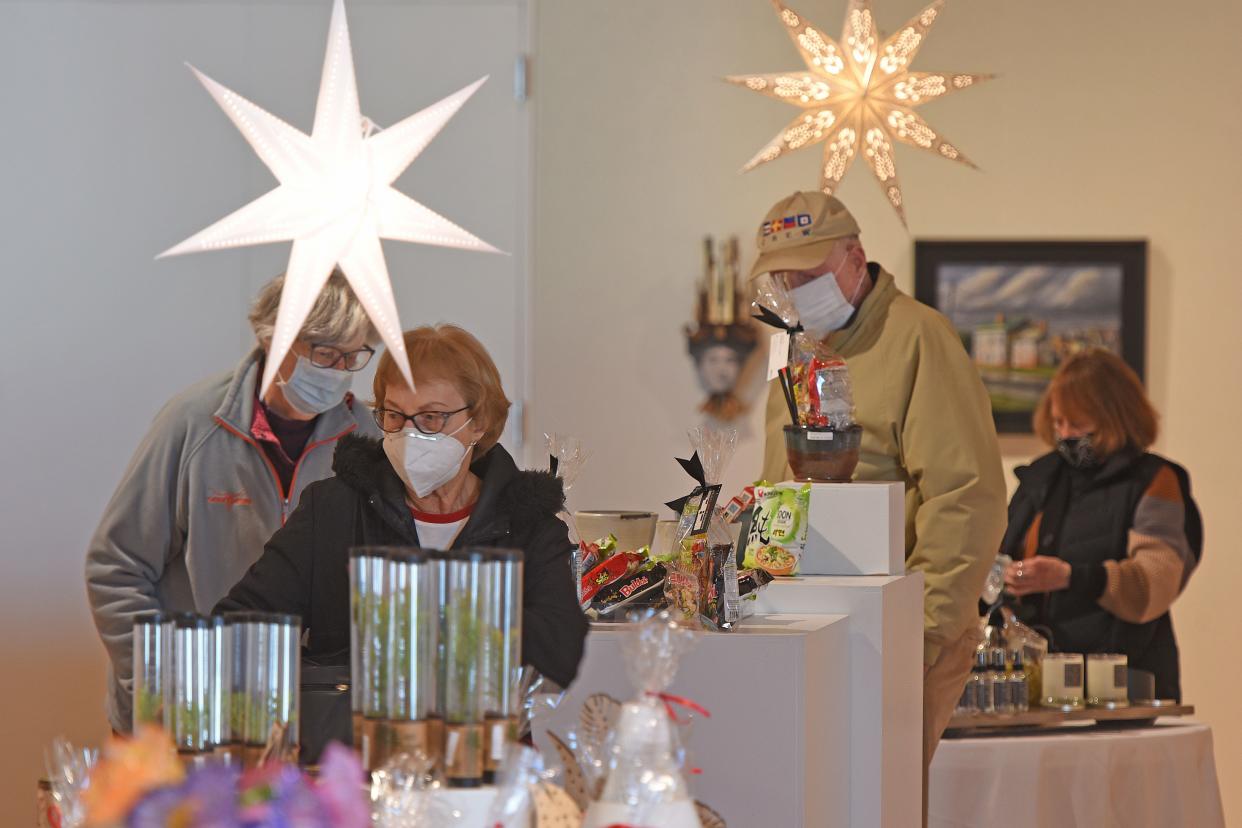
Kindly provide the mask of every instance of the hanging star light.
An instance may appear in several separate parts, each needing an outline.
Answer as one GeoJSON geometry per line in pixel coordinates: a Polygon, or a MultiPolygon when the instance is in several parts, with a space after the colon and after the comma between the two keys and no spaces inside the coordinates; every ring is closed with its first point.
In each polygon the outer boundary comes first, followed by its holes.
{"type": "Polygon", "coordinates": [[[744,172],[798,149],[826,141],[821,172],[821,187],[825,193],[832,194],[860,150],[904,226],[906,218],[893,150],[894,139],[972,167],[972,163],[914,112],[913,108],[993,77],[989,75],[910,72],[909,67],[944,5],[944,0],[935,0],[890,37],[880,42],[869,0],[850,0],[840,43],[834,41],[778,0],[772,0],[774,7],[809,71],[727,77],[729,82],[802,108],[802,112],[744,166],[744,172]]]}
{"type": "Polygon", "coordinates": [[[293,244],[260,391],[265,393],[331,273],[338,264],[409,384],[413,385],[389,275],[380,242],[380,238],[490,252],[500,251],[393,188],[392,184],[487,78],[480,80],[380,132],[361,116],[343,0],[335,0],[312,132],[309,136],[190,67],[277,179],[280,185],[166,252],[159,257],[292,240],[293,244]]]}

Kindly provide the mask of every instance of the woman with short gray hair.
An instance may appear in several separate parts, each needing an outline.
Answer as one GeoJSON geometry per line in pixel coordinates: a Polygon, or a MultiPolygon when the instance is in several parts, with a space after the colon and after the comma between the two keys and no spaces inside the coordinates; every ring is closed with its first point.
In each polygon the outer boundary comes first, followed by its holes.
{"type": "Polygon", "coordinates": [[[336,442],[347,433],[379,434],[369,411],[349,394],[352,376],[370,362],[378,336],[340,270],[331,274],[267,392],[259,398],[258,387],[272,338],[284,278],[280,275],[262,287],[248,315],[258,346],[233,370],[196,383],[173,398],[160,412],[135,453],[91,541],[86,558],[86,583],[94,619],[110,658],[107,711],[112,728],[120,733],[131,730],[132,655],[131,634],[134,616],[146,612],[208,612],[261,554],[265,543],[282,526],[308,484],[329,476],[336,442]]]}

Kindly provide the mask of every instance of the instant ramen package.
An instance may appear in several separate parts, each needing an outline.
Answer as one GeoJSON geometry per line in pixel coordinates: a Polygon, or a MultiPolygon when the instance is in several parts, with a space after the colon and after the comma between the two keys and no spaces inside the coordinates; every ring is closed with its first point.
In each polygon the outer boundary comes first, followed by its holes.
{"type": "Polygon", "coordinates": [[[810,490],[810,484],[770,484],[762,482],[755,485],[755,505],[743,555],[741,568],[763,570],[773,576],[797,576],[806,540],[810,490]]]}

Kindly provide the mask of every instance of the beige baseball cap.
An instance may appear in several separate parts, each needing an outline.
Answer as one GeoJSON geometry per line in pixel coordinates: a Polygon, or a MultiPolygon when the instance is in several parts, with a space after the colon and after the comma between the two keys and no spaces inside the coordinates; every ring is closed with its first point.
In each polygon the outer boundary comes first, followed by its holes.
{"type": "Polygon", "coordinates": [[[858,223],[841,201],[820,191],[801,191],[782,199],[770,209],[758,231],[756,243],[759,254],[751,271],[751,278],[767,272],[811,269],[824,262],[837,240],[860,234],[858,223]]]}

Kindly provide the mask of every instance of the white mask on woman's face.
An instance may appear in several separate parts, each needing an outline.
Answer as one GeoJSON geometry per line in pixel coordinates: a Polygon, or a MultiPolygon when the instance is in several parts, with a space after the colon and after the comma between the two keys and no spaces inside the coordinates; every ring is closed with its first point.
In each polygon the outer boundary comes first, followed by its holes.
{"type": "Polygon", "coordinates": [[[424,434],[413,427],[407,427],[401,432],[385,434],[383,441],[385,453],[396,472],[410,489],[420,498],[430,494],[454,478],[460,470],[468,451],[475,443],[467,446],[452,437],[472,422],[472,417],[451,433],[424,434]]]}
{"type": "Polygon", "coordinates": [[[839,286],[835,272],[829,271],[805,284],[788,291],[799,316],[800,323],[808,334],[816,338],[822,338],[844,327],[855,312],[854,304],[861,290],[865,276],[860,276],[852,297],[847,300],[839,286]]]}

